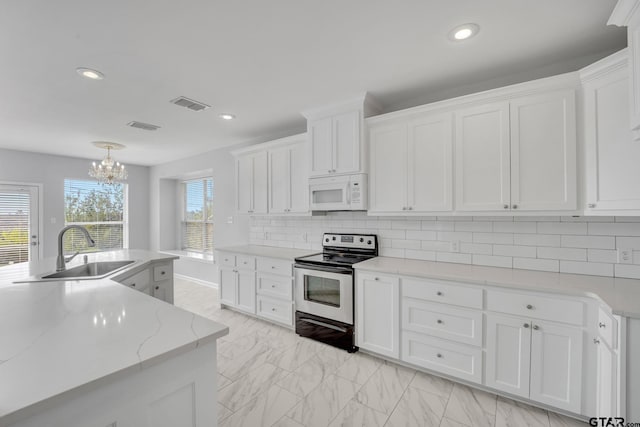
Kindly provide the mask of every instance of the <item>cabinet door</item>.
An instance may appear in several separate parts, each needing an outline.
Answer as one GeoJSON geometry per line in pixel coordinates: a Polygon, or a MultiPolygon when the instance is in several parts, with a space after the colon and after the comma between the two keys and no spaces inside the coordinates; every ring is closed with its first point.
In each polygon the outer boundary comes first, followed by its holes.
{"type": "Polygon", "coordinates": [[[249,155],[245,155],[237,158],[236,161],[236,193],[237,209],[238,213],[250,213],[253,206],[253,157],[249,155]]]}
{"type": "Polygon", "coordinates": [[[256,303],[256,286],[255,273],[252,271],[248,271],[238,270],[237,273],[237,308],[251,313],[255,313],[256,303]]]}
{"type": "Polygon", "coordinates": [[[575,94],[573,89],[553,93],[525,97],[510,101],[511,154],[511,208],[521,210],[575,210],[577,206],[577,196],[575,94]]]}
{"type": "Polygon", "coordinates": [[[371,168],[369,176],[370,190],[369,188],[370,203],[369,212],[401,212],[406,211],[407,203],[406,193],[407,189],[407,126],[403,123],[370,129],[370,162],[371,168]]]}
{"type": "Polygon", "coordinates": [[[268,171],[267,152],[264,151],[253,155],[254,159],[253,170],[253,202],[252,213],[260,214],[261,213],[267,213],[268,209],[267,205],[268,197],[268,171]]]}
{"type": "Polygon", "coordinates": [[[628,24],[628,32],[627,36],[629,48],[630,60],[630,68],[629,72],[630,78],[630,119],[631,129],[634,130],[634,136],[635,140],[640,139],[640,14],[636,9],[635,15],[628,24]]]}
{"type": "Polygon", "coordinates": [[[309,212],[308,156],[308,146],[305,141],[293,145],[289,147],[289,160],[290,180],[289,184],[290,192],[290,204],[289,206],[290,212],[301,213],[309,212]]]}
{"type": "Polygon", "coordinates": [[[640,209],[640,187],[634,183],[640,182],[640,169],[637,164],[637,160],[640,156],[640,144],[633,141],[633,137],[627,123],[629,113],[628,71],[626,67],[585,84],[584,93],[586,164],[586,178],[587,194],[586,211],[640,209]]]}
{"type": "Polygon", "coordinates": [[[453,166],[452,152],[453,148],[452,131],[452,114],[446,114],[428,117],[410,122],[408,128],[408,173],[407,204],[410,210],[419,212],[448,211],[452,210],[452,172],[453,166]]]}
{"type": "Polygon", "coordinates": [[[356,307],[357,316],[356,331],[357,346],[393,358],[399,358],[400,335],[399,304],[399,278],[365,273],[356,273],[357,278],[356,295],[357,302],[356,307]]]}
{"type": "Polygon", "coordinates": [[[535,401],[576,413],[581,413],[581,400],[583,337],[582,329],[553,323],[534,321],[532,326],[530,398],[535,401]]]}
{"type": "Polygon", "coordinates": [[[485,368],[486,376],[486,386],[524,397],[529,397],[529,377],[531,342],[531,334],[530,321],[519,318],[486,314],[486,364],[485,368]]]}
{"type": "Polygon", "coordinates": [[[235,270],[231,269],[223,268],[219,268],[219,297],[220,303],[232,306],[236,306],[237,302],[237,291],[236,274],[235,270]]]}
{"type": "Polygon", "coordinates": [[[289,151],[288,147],[280,147],[280,148],[269,150],[268,155],[268,169],[269,173],[268,186],[268,196],[269,204],[268,209],[269,213],[285,213],[289,207],[289,177],[290,173],[289,166],[289,151]]]}
{"type": "Polygon", "coordinates": [[[611,417],[618,416],[617,410],[616,375],[616,368],[617,370],[615,355],[614,351],[601,340],[597,345],[597,380],[596,413],[587,415],[602,417],[611,417]]]}
{"type": "Polygon", "coordinates": [[[350,112],[334,116],[332,121],[333,131],[333,169],[334,173],[356,173],[360,171],[360,111],[350,112]]]}
{"type": "Polygon", "coordinates": [[[506,101],[467,109],[456,112],[456,210],[463,211],[480,211],[503,210],[510,208],[510,155],[509,132],[509,105],[506,101]]]}
{"type": "Polygon", "coordinates": [[[308,137],[310,141],[310,166],[309,176],[325,176],[331,174],[333,169],[333,146],[332,133],[333,135],[332,117],[323,119],[310,121],[308,128],[308,137]]]}

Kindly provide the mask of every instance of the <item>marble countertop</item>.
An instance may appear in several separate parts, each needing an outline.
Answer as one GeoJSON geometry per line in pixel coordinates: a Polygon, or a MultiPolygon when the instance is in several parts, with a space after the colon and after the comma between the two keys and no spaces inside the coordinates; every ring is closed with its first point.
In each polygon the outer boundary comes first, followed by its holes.
{"type": "Polygon", "coordinates": [[[566,295],[585,296],[599,299],[610,307],[613,313],[618,315],[640,319],[640,280],[597,276],[545,272],[528,270],[501,268],[397,258],[385,257],[378,257],[353,265],[358,270],[364,270],[384,273],[445,280],[458,281],[470,284],[487,285],[526,290],[541,291],[566,295]]]}
{"type": "Polygon", "coordinates": [[[298,257],[309,255],[321,252],[321,250],[308,250],[267,246],[255,245],[244,245],[238,246],[217,248],[216,250],[218,251],[257,256],[293,260],[298,257]]]}
{"type": "MultiPolygon", "coordinates": [[[[140,370],[228,334],[228,327],[186,311],[108,279],[55,281],[26,283],[11,283],[18,279],[55,270],[55,258],[36,263],[0,267],[0,425],[28,416],[63,399],[77,395],[117,376],[140,370]]],[[[136,263],[114,274],[121,275],[124,271],[137,269],[152,261],[177,259],[175,256],[139,250],[118,251],[89,254],[89,262],[110,260],[135,259],[136,263]]],[[[75,260],[68,267],[83,263],[75,260]]]]}

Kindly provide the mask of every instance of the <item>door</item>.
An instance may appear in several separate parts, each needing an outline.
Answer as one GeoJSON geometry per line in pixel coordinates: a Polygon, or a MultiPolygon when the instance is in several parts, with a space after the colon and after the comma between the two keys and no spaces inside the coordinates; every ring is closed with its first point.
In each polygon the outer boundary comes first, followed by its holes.
{"type": "Polygon", "coordinates": [[[333,129],[333,173],[357,173],[360,169],[360,111],[350,112],[334,116],[332,121],[333,129]]]}
{"type": "Polygon", "coordinates": [[[263,214],[268,212],[268,173],[267,152],[263,151],[253,155],[254,158],[252,183],[253,191],[253,200],[252,213],[259,214],[263,214]]]}
{"type": "Polygon", "coordinates": [[[547,94],[523,97],[510,102],[511,160],[511,208],[521,210],[573,210],[577,208],[577,194],[575,93],[574,89],[547,94]]]}
{"type": "Polygon", "coordinates": [[[401,212],[406,211],[407,205],[407,127],[405,122],[393,125],[370,129],[370,144],[371,168],[369,177],[370,187],[370,212],[401,212]]]}
{"type": "Polygon", "coordinates": [[[289,212],[304,213],[309,211],[308,153],[306,141],[295,144],[289,147],[289,164],[290,172],[289,176],[290,200],[289,212]]]}
{"type": "Polygon", "coordinates": [[[295,267],[295,296],[296,310],[347,324],[353,324],[353,276],[350,268],[345,268],[340,271],[339,267],[325,268],[320,266],[307,268],[295,267]]]}
{"type": "Polygon", "coordinates": [[[234,269],[228,268],[219,268],[219,290],[220,294],[219,297],[220,303],[235,307],[237,302],[237,292],[236,273],[234,269]]]}
{"type": "Polygon", "coordinates": [[[38,203],[39,191],[38,186],[26,185],[0,184],[0,266],[40,259],[39,238],[39,208],[38,203]]]}
{"type": "Polygon", "coordinates": [[[236,158],[236,188],[237,194],[236,198],[237,202],[237,209],[238,213],[250,213],[253,207],[253,157],[249,155],[244,155],[236,158]]]}
{"type": "Polygon", "coordinates": [[[324,119],[309,121],[308,131],[311,149],[309,159],[311,167],[310,166],[309,176],[322,176],[331,175],[333,168],[333,160],[332,121],[332,117],[324,119]]]}
{"type": "Polygon", "coordinates": [[[530,398],[535,401],[576,413],[581,413],[581,392],[583,337],[582,329],[547,322],[533,321],[531,336],[531,365],[530,398]]]}
{"type": "Polygon", "coordinates": [[[614,351],[601,339],[596,341],[597,347],[597,402],[596,413],[590,415],[600,417],[611,417],[618,416],[617,408],[616,377],[616,360],[614,351]]]}
{"type": "Polygon", "coordinates": [[[400,355],[400,350],[399,279],[395,277],[384,276],[357,272],[356,296],[357,302],[356,345],[364,349],[390,357],[398,359],[400,355]]]}
{"type": "Polygon", "coordinates": [[[407,205],[411,211],[425,212],[444,211],[449,211],[453,210],[452,199],[452,177],[453,163],[452,152],[453,148],[452,121],[451,114],[427,117],[410,122],[408,128],[408,172],[407,205]]]}
{"type": "Polygon", "coordinates": [[[269,174],[268,185],[269,189],[268,194],[269,203],[268,210],[271,213],[285,213],[289,207],[289,184],[290,180],[289,175],[289,147],[282,147],[275,149],[269,150],[268,155],[268,159],[269,163],[268,168],[269,174]]]}
{"type": "Polygon", "coordinates": [[[531,325],[529,320],[524,320],[520,318],[486,314],[486,386],[524,397],[529,398],[529,385],[531,345],[531,325]]]}
{"type": "Polygon", "coordinates": [[[462,110],[456,113],[456,210],[463,211],[475,211],[508,210],[510,206],[510,155],[509,132],[509,102],[502,102],[462,110]]]}
{"type": "Polygon", "coordinates": [[[237,308],[250,313],[255,313],[256,307],[256,294],[255,283],[256,285],[255,274],[253,271],[249,271],[237,270],[236,274],[237,278],[237,308]]]}

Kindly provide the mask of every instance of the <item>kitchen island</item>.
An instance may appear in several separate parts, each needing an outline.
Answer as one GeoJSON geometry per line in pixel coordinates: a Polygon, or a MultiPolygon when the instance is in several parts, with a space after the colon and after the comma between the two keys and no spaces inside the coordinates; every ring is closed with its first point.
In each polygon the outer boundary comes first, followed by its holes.
{"type": "MultiPolygon", "coordinates": [[[[55,259],[48,259],[41,262],[0,268],[0,426],[96,426],[172,426],[181,425],[210,426],[216,424],[216,340],[229,332],[227,327],[178,308],[105,277],[100,279],[13,283],[17,280],[55,270],[55,259]]],[[[171,261],[177,257],[138,250],[124,250],[89,255],[89,262],[110,260],[129,259],[137,261],[114,275],[121,275],[129,269],[134,270],[159,260],[171,261]]],[[[75,261],[69,268],[83,261],[75,261]]]]}

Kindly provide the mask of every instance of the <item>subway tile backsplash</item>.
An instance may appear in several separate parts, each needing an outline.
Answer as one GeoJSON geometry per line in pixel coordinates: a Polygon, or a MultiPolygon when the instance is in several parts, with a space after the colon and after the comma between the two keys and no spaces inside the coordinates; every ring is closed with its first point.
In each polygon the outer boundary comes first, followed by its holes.
{"type": "Polygon", "coordinates": [[[640,279],[640,217],[413,217],[409,218],[368,216],[362,212],[332,212],[324,216],[300,217],[285,217],[259,216],[251,218],[250,243],[254,244],[317,250],[321,250],[321,239],[324,232],[378,234],[380,247],[380,255],[384,256],[523,269],[633,278],[640,279]],[[617,264],[617,249],[633,249],[633,264],[617,264]],[[459,250],[453,251],[455,245],[459,250]]]}

